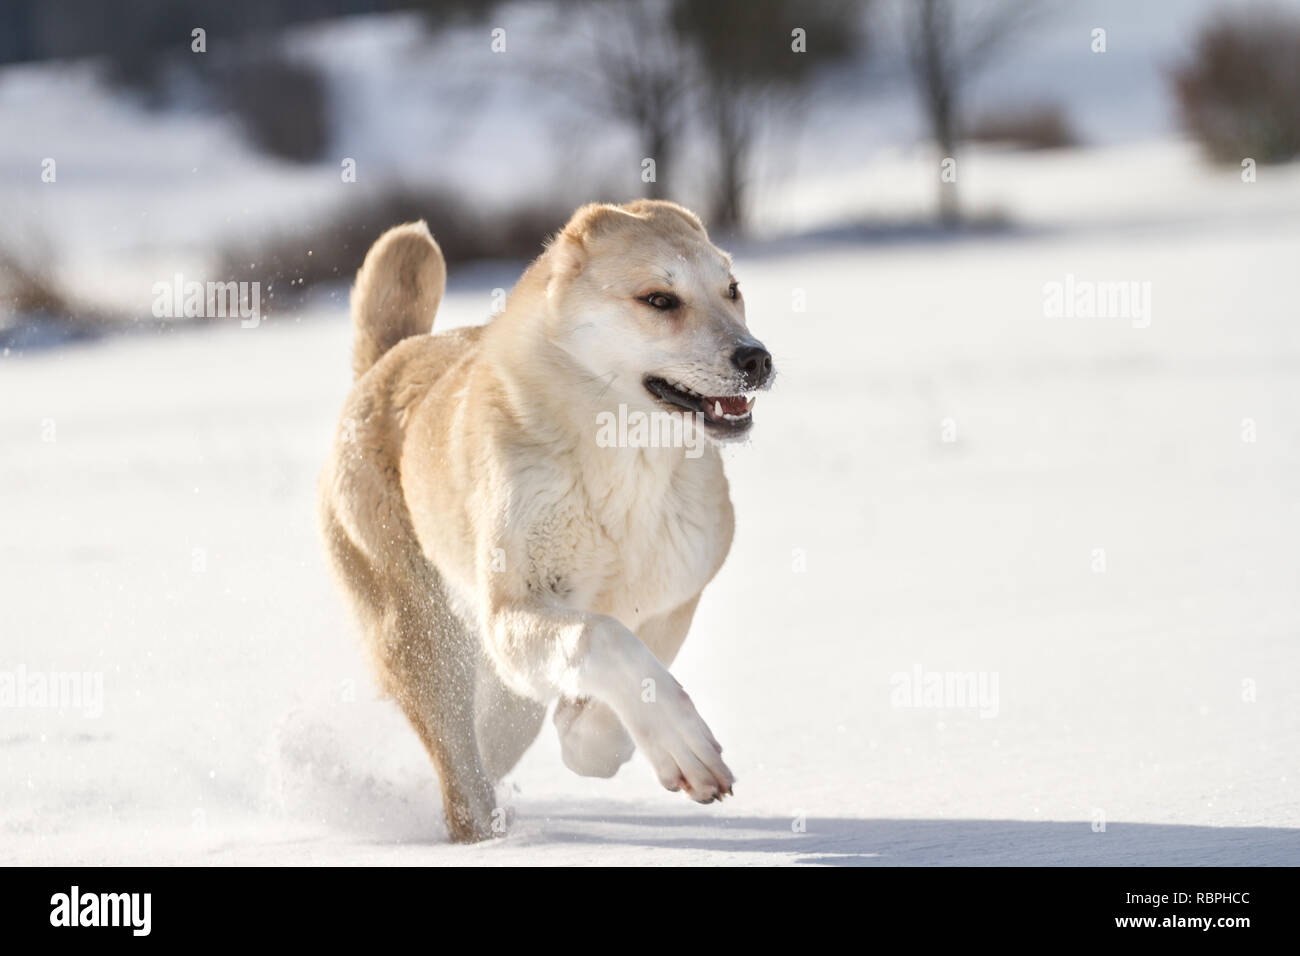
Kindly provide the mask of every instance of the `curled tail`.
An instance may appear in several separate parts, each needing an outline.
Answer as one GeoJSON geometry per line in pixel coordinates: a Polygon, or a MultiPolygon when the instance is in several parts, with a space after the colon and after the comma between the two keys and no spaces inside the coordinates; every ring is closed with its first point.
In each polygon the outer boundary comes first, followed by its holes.
{"type": "Polygon", "coordinates": [[[431,331],[434,317],[445,288],[446,270],[444,258],[423,220],[393,227],[383,234],[370,249],[357,276],[351,298],[354,327],[353,363],[354,377],[359,378],[391,348],[403,339],[431,331]]]}

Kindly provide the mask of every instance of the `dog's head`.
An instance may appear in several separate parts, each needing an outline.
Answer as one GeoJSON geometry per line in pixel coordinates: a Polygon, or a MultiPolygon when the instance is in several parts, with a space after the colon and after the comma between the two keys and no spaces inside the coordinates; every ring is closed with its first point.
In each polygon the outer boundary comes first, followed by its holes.
{"type": "Polygon", "coordinates": [[[770,387],[774,374],[771,355],[746,327],[745,302],[727,254],[712,244],[696,215],[671,202],[643,200],[623,205],[592,204],[579,209],[550,246],[551,269],[547,289],[548,337],[599,383],[606,397],[637,407],[699,413],[709,436],[721,441],[742,436],[751,428],[754,392],[770,387]]]}

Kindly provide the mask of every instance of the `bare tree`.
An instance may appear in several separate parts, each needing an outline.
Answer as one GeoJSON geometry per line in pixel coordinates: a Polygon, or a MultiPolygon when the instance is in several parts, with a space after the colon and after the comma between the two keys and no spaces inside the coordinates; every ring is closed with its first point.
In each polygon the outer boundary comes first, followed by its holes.
{"type": "Polygon", "coordinates": [[[633,128],[642,160],[654,160],[653,177],[645,181],[647,196],[661,199],[673,189],[672,170],[689,117],[690,90],[694,74],[693,56],[674,31],[669,13],[671,0],[575,0],[560,9],[581,32],[582,45],[588,47],[588,55],[581,60],[555,65],[552,74],[580,105],[592,113],[633,128]]]}
{"type": "Polygon", "coordinates": [[[789,102],[815,70],[856,48],[865,0],[566,0],[556,11],[577,34],[576,50],[585,48],[586,55],[551,64],[547,75],[573,99],[597,116],[628,125],[635,133],[642,159],[653,159],[656,171],[645,192],[654,198],[682,192],[674,168],[687,137],[701,130],[715,158],[711,222],[723,230],[736,230],[742,225],[752,151],[766,114],[776,102],[789,102]]]}
{"type": "MultiPolygon", "coordinates": [[[[999,49],[1023,24],[1036,5],[1036,0],[915,0],[906,0],[908,59],[912,75],[923,104],[931,134],[943,158],[955,158],[958,142],[961,137],[962,94],[973,77],[986,66],[999,49]]],[[[955,223],[960,217],[955,182],[940,182],[940,218],[947,223],[955,223]]]]}
{"type": "Polygon", "coordinates": [[[679,34],[697,53],[702,82],[699,89],[701,118],[712,140],[718,169],[712,223],[724,230],[739,230],[744,222],[748,172],[758,131],[772,106],[779,102],[791,103],[818,67],[824,67],[859,48],[864,0],[674,0],[674,23],[679,34]]]}

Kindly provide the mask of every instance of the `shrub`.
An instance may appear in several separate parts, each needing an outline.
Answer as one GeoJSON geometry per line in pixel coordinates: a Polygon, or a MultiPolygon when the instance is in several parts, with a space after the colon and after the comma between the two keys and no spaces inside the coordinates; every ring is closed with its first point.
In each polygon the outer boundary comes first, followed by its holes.
{"type": "Polygon", "coordinates": [[[486,259],[527,260],[540,253],[545,239],[562,227],[573,208],[557,200],[496,214],[487,213],[446,191],[415,186],[395,186],[376,192],[358,192],[355,198],[320,220],[290,232],[282,232],[229,246],[221,253],[220,274],[227,279],[261,282],[272,287],[274,303],[292,305],[295,294],[315,285],[333,282],[351,282],[371,244],[390,226],[420,219],[426,220],[449,264],[486,259]]]}
{"type": "Polygon", "coordinates": [[[58,277],[51,245],[44,237],[29,230],[20,244],[7,245],[0,241],[0,349],[21,351],[93,336],[121,323],[121,316],[93,302],[72,301],[58,277]]]}
{"type": "Polygon", "coordinates": [[[1061,107],[1055,104],[1043,104],[1030,107],[987,114],[977,119],[967,130],[966,139],[978,142],[1004,143],[1025,149],[1044,149],[1061,148],[1076,145],[1078,140],[1061,107]]]}
{"type": "Polygon", "coordinates": [[[62,291],[52,271],[20,256],[11,249],[0,247],[0,316],[29,316],[49,319],[71,316],[74,311],[62,291]]]}
{"type": "Polygon", "coordinates": [[[237,62],[221,72],[218,81],[222,100],[238,117],[251,141],[262,150],[274,156],[291,161],[306,163],[320,158],[328,147],[330,138],[330,104],[326,82],[315,67],[293,61],[272,50],[262,50],[237,62]]]}
{"type": "Polygon", "coordinates": [[[1261,7],[1247,12],[1222,13],[1200,30],[1192,59],[1175,69],[1173,78],[1184,126],[1216,160],[1236,162],[1248,156],[1260,162],[1282,162],[1300,154],[1300,17],[1261,7]]]}

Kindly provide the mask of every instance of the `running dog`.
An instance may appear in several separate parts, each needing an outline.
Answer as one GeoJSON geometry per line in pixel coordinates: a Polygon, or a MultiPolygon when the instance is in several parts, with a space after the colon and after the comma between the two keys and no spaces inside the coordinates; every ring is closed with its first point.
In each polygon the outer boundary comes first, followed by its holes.
{"type": "Polygon", "coordinates": [[[399,703],[437,768],[449,832],[455,842],[479,841],[505,831],[493,789],[537,736],[551,700],[565,764],[580,775],[610,776],[640,748],[663,786],[706,804],[732,792],[734,778],[711,731],[667,668],[681,647],[703,590],[721,567],[733,538],[733,511],[717,445],[744,437],[752,427],[754,395],[774,380],[772,357],[747,329],[744,302],[728,255],[713,245],[696,215],[668,201],[584,205],[521,276],[502,312],[484,326],[430,334],[445,285],[444,257],[423,221],[387,231],[368,252],[353,291],[355,382],[320,483],[319,514],[331,565],[359,619],[383,689],[399,703]],[[681,442],[598,442],[598,421],[617,410],[626,416],[673,417],[681,442]]]}

